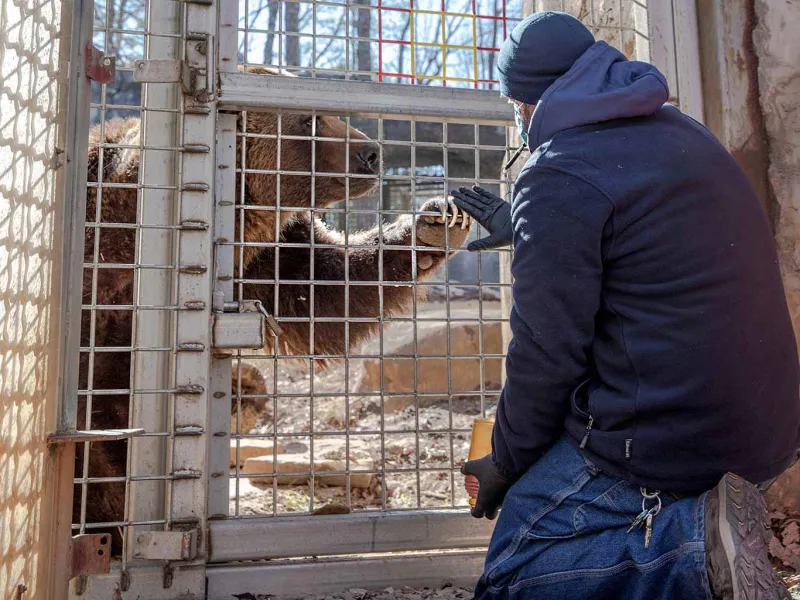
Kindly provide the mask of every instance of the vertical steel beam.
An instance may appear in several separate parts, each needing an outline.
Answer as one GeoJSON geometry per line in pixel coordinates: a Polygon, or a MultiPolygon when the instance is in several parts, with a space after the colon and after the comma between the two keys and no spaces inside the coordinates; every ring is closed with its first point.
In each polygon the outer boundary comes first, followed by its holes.
{"type": "MultiPolygon", "coordinates": [[[[172,83],[143,84],[140,140],[139,191],[137,217],[137,225],[155,225],[161,228],[138,228],[136,234],[136,254],[133,299],[133,347],[169,348],[173,341],[171,310],[139,310],[140,305],[165,306],[171,305],[174,270],[145,268],[140,265],[175,266],[174,232],[169,227],[176,225],[177,152],[150,150],[149,147],[174,147],[178,145],[178,128],[179,87],[172,83]]],[[[150,351],[135,351],[132,357],[131,394],[129,423],[131,427],[144,429],[148,434],[165,432],[170,396],[167,392],[139,394],[135,390],[168,390],[172,385],[172,352],[150,351]]],[[[147,8],[145,51],[145,59],[179,59],[181,23],[181,7],[178,1],[149,0],[147,8]]],[[[164,519],[164,482],[160,480],[129,481],[126,520],[136,522],[164,519]]],[[[147,437],[130,440],[128,475],[138,477],[158,477],[166,474],[164,437],[147,437]]],[[[134,526],[128,528],[125,561],[132,560],[133,538],[139,533],[159,526],[134,526]]]]}
{"type": "Polygon", "coordinates": [[[183,58],[190,68],[198,69],[195,94],[184,95],[181,140],[183,147],[208,147],[208,152],[182,152],[180,166],[179,223],[195,222],[208,224],[206,228],[178,230],[178,265],[198,265],[206,268],[189,271],[181,269],[178,274],[176,296],[177,304],[175,341],[179,349],[193,343],[197,351],[187,352],[177,351],[175,359],[175,382],[178,389],[190,386],[204,391],[199,394],[175,394],[169,424],[169,465],[173,476],[168,485],[167,529],[197,528],[200,538],[189,590],[201,598],[205,592],[205,563],[207,556],[207,486],[210,477],[208,455],[209,414],[212,409],[211,378],[213,255],[216,155],[216,104],[214,94],[216,79],[216,60],[217,10],[214,4],[185,3],[185,18],[183,58]],[[180,310],[189,302],[205,301],[201,310],[180,310]],[[193,429],[197,435],[176,435],[183,429],[193,429]],[[207,93],[196,93],[203,88],[207,93]]]}
{"type": "Polygon", "coordinates": [[[86,182],[87,178],[90,89],[90,81],[87,76],[86,57],[91,48],[94,0],[73,0],[73,14],[70,35],[66,125],[65,170],[62,202],[63,218],[63,243],[65,260],[62,273],[61,292],[59,374],[59,412],[57,422],[57,432],[75,431],[77,421],[77,397],[79,370],[79,354],[77,350],[80,341],[82,288],[74,283],[83,271],[84,241],[84,228],[86,212],[86,182]]]}

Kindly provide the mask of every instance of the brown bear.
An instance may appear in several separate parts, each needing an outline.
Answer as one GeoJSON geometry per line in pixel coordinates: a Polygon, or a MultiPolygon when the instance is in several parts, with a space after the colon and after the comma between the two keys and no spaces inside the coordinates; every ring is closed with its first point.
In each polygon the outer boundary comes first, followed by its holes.
{"type": "MultiPolygon", "coordinates": [[[[247,282],[280,280],[276,315],[284,331],[277,341],[279,354],[320,354],[319,367],[345,353],[347,343],[353,349],[378,329],[377,318],[398,315],[412,303],[414,288],[406,284],[433,274],[451,249],[461,247],[469,231],[469,219],[443,198],[429,200],[420,209],[425,215],[407,215],[390,224],[347,235],[329,228],[309,211],[370,193],[375,187],[379,170],[379,146],[337,117],[249,112],[239,118],[236,165],[244,165],[244,182],[237,181],[237,241],[245,242],[235,250],[236,274],[247,282]],[[291,322],[293,318],[338,317],[341,322],[315,322],[313,348],[309,322],[291,322]],[[349,304],[345,307],[345,282],[389,282],[390,285],[347,285],[349,304]],[[311,243],[315,244],[312,269],[311,248],[291,245],[311,243]],[[344,317],[355,318],[346,335],[344,317]],[[239,231],[239,211],[243,211],[244,232],[239,231]],[[318,138],[312,155],[311,133],[318,138]],[[313,308],[311,302],[310,281],[314,281],[313,308]],[[418,250],[406,249],[415,240],[418,250]],[[277,242],[288,246],[262,245],[277,242]],[[281,170],[280,176],[269,171],[281,170]]],[[[89,181],[113,184],[104,188],[98,214],[96,187],[89,187],[84,261],[123,265],[135,263],[135,229],[124,225],[136,224],[140,121],[134,118],[108,121],[90,132],[89,181]],[[94,223],[121,224],[117,229],[97,229],[94,223]]],[[[127,348],[132,345],[134,270],[123,267],[93,269],[87,269],[83,282],[84,302],[105,305],[104,310],[86,311],[83,319],[82,346],[127,348]],[[90,339],[92,317],[94,340],[90,339]]],[[[94,352],[91,377],[92,388],[102,392],[92,397],[91,429],[119,429],[128,426],[129,395],[112,393],[130,388],[131,351],[94,352]]],[[[124,519],[124,482],[89,484],[85,503],[86,523],[116,522],[124,519]]],[[[124,477],[126,472],[127,442],[94,443],[89,454],[89,477],[124,477]]],[[[259,299],[271,312],[275,306],[274,285],[244,283],[241,299],[259,299]]],[[[242,393],[258,393],[264,386],[256,369],[242,372],[242,393]]],[[[81,388],[89,384],[89,355],[81,354],[81,388]]],[[[74,522],[79,522],[81,486],[75,485],[74,522]]],[[[79,426],[86,428],[86,399],[79,399],[79,426]]],[[[120,531],[112,530],[113,553],[121,552],[120,531]]],[[[264,405],[263,398],[241,401],[256,411],[264,405]]],[[[83,476],[83,452],[78,452],[75,476],[83,476]]],[[[251,69],[259,73],[276,74],[266,69],[251,69]]]]}

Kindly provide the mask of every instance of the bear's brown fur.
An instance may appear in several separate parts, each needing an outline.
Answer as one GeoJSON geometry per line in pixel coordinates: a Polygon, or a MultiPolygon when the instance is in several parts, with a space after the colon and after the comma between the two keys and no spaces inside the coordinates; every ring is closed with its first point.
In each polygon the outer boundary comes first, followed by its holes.
{"type": "MultiPolygon", "coordinates": [[[[245,278],[242,299],[259,299],[271,312],[275,306],[273,282],[278,274],[280,282],[276,317],[283,322],[277,350],[280,354],[320,356],[319,366],[355,347],[378,329],[377,317],[397,315],[411,304],[415,288],[409,285],[348,285],[349,306],[345,307],[345,281],[410,283],[414,275],[414,255],[410,250],[394,249],[381,250],[381,246],[411,246],[414,230],[418,246],[438,248],[461,246],[469,228],[448,227],[435,216],[403,217],[396,222],[347,236],[326,226],[305,208],[321,208],[369,193],[377,183],[379,147],[357,130],[335,117],[285,114],[249,113],[239,119],[239,129],[249,135],[237,138],[237,165],[245,152],[243,189],[240,175],[237,182],[237,211],[244,211],[244,232],[237,231],[237,239],[251,244],[236,252],[237,275],[245,278]],[[257,246],[261,243],[308,244],[313,238],[315,247],[311,272],[311,247],[282,246],[277,250],[279,271],[276,275],[275,246],[257,246]],[[291,322],[296,318],[306,318],[339,317],[343,322],[315,322],[312,349],[309,322],[291,322]],[[374,322],[351,321],[348,332],[342,318],[376,318],[374,322]],[[311,140],[291,137],[312,135],[312,127],[317,138],[313,158],[311,140]],[[281,169],[279,187],[277,175],[262,171],[281,169]],[[275,138],[280,122],[280,149],[275,138]],[[315,176],[291,174],[314,171],[315,176]],[[313,308],[310,280],[314,281],[313,308]]],[[[140,120],[110,120],[90,134],[89,181],[108,183],[115,185],[104,187],[98,215],[95,187],[87,195],[87,226],[85,240],[85,262],[113,263],[122,267],[96,269],[96,283],[89,268],[83,279],[84,301],[88,304],[95,293],[97,305],[133,305],[134,272],[135,254],[135,229],[124,226],[137,223],[140,120]],[[95,229],[93,222],[123,224],[118,228],[95,229]]],[[[86,311],[83,320],[82,346],[122,348],[117,352],[94,352],[91,387],[102,392],[92,398],[91,429],[127,428],[129,416],[129,395],[110,392],[130,388],[132,329],[132,309],[86,311]],[[93,341],[89,337],[92,316],[95,320],[93,341]]],[[[85,503],[86,523],[121,521],[124,517],[124,482],[89,484],[85,503]]],[[[89,477],[124,477],[126,472],[127,442],[94,443],[89,454],[89,477]]],[[[416,252],[417,279],[432,274],[446,257],[444,250],[422,250],[416,252]]],[[[243,372],[243,394],[264,388],[254,373],[243,372]]],[[[445,199],[429,200],[421,210],[439,212],[448,208],[445,199]]],[[[88,354],[81,355],[81,387],[87,387],[89,372],[88,354]]],[[[81,486],[75,486],[74,523],[79,521],[81,486]]],[[[85,428],[86,399],[79,399],[80,426],[85,428]]],[[[121,552],[121,536],[112,529],[114,553],[121,552]]],[[[266,401],[256,398],[241,401],[259,409],[266,401]]],[[[76,476],[82,476],[82,453],[77,453],[76,476]]]]}

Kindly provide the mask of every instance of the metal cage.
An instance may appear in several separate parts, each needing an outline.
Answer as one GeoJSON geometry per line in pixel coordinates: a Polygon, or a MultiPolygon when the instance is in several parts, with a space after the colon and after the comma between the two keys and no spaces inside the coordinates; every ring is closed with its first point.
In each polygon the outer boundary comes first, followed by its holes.
{"type": "Polygon", "coordinates": [[[83,28],[81,38],[116,59],[117,78],[111,83],[92,82],[87,177],[77,189],[86,199],[82,262],[80,334],[75,334],[78,410],[70,418],[80,431],[74,487],[73,534],[108,532],[118,555],[107,575],[79,575],[70,585],[71,598],[229,598],[233,594],[288,596],[354,587],[472,581],[479,575],[491,525],[470,519],[458,471],[467,454],[472,418],[493,415],[502,384],[508,326],[510,250],[470,254],[463,247],[480,229],[445,200],[452,187],[479,184],[509,198],[512,176],[501,169],[518,144],[511,107],[497,94],[496,53],[509,30],[531,10],[554,8],[571,12],[630,57],[656,62],[668,75],[676,103],[701,118],[695,48],[678,40],[676,31],[690,40],[694,17],[687,2],[646,3],[642,0],[369,0],[182,0],[94,0],[94,24],[83,28]]]}

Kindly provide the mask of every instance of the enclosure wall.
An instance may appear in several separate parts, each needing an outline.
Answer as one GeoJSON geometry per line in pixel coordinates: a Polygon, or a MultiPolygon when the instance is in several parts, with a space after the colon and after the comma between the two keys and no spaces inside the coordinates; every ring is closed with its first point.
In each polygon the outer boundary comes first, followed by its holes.
{"type": "Polygon", "coordinates": [[[56,197],[57,142],[59,113],[59,40],[61,13],[61,0],[0,0],[0,483],[0,598],[51,598],[46,579],[49,557],[53,490],[47,486],[56,483],[56,456],[47,452],[46,435],[55,428],[57,394],[58,330],[60,254],[55,233],[60,219],[56,197]]]}

